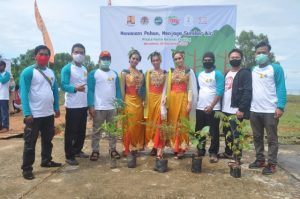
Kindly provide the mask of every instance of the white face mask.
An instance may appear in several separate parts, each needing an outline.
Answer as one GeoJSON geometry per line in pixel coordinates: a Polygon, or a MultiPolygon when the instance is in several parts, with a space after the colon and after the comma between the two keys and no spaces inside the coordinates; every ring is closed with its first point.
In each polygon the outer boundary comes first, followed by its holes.
{"type": "Polygon", "coordinates": [[[85,59],[85,55],[77,54],[72,54],[73,60],[78,63],[82,63],[85,59]]]}

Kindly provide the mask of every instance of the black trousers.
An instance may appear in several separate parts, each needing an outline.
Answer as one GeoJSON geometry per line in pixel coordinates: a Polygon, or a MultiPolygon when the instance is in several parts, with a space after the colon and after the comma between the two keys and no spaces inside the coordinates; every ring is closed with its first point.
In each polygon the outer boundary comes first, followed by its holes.
{"type": "MultiPolygon", "coordinates": [[[[226,127],[223,127],[223,131],[225,138],[225,153],[228,155],[234,155],[234,159],[237,160],[241,158],[242,154],[242,150],[238,149],[239,147],[239,143],[236,143],[235,146],[238,150],[240,153],[237,155],[233,154],[233,153],[232,149],[231,149],[234,144],[234,139],[238,139],[240,135],[240,133],[237,129],[237,124],[235,120],[229,120],[229,122],[230,126],[226,127]]],[[[223,113],[227,116],[231,116],[233,114],[223,113]]],[[[242,119],[238,119],[242,122],[244,120],[242,119]]]]}
{"type": "Polygon", "coordinates": [[[76,154],[80,153],[82,150],[84,144],[86,133],[87,113],[87,107],[83,107],[85,108],[66,108],[65,123],[66,121],[65,134],[65,140],[64,138],[65,145],[65,155],[66,159],[74,159],[76,154]]]}
{"type": "Polygon", "coordinates": [[[23,160],[22,169],[25,170],[33,170],[32,166],[35,160],[35,148],[36,144],[39,134],[40,131],[41,133],[41,151],[42,163],[46,163],[52,160],[52,155],[51,157],[53,145],[52,144],[52,140],[54,136],[54,117],[53,115],[51,116],[36,118],[34,118],[32,123],[25,123],[24,134],[24,141],[23,160]]]}
{"type": "MultiPolygon", "coordinates": [[[[205,126],[209,126],[210,128],[209,132],[211,139],[211,144],[209,150],[209,154],[218,154],[219,150],[219,136],[220,132],[219,129],[220,119],[218,118],[214,118],[215,111],[213,111],[209,114],[206,113],[202,110],[196,110],[196,122],[195,131],[197,131],[202,130],[205,126]]],[[[200,153],[200,154],[204,156],[206,151],[205,149],[206,141],[206,137],[203,137],[199,139],[199,142],[203,144],[198,145],[197,147],[200,153]]]]}

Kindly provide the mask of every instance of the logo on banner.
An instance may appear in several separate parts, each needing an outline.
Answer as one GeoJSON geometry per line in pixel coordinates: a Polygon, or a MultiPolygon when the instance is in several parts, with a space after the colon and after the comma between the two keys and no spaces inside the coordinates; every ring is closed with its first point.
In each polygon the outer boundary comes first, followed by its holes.
{"type": "Polygon", "coordinates": [[[158,16],[156,18],[155,16],[154,23],[157,25],[161,25],[163,21],[162,17],[158,16]]]}
{"type": "Polygon", "coordinates": [[[168,23],[174,25],[174,26],[179,24],[179,19],[175,16],[170,16],[166,19],[168,19],[168,23]]]}
{"type": "Polygon", "coordinates": [[[184,26],[189,26],[187,27],[193,26],[193,17],[190,15],[186,15],[184,18],[184,26]]]}
{"type": "Polygon", "coordinates": [[[208,17],[204,16],[202,16],[198,18],[198,23],[201,24],[207,24],[208,22],[208,17]]]}
{"type": "Polygon", "coordinates": [[[149,18],[145,16],[143,16],[140,21],[141,24],[143,25],[147,25],[149,22],[149,18]]]}
{"type": "Polygon", "coordinates": [[[127,16],[127,25],[131,26],[135,25],[135,16],[127,16]]]}

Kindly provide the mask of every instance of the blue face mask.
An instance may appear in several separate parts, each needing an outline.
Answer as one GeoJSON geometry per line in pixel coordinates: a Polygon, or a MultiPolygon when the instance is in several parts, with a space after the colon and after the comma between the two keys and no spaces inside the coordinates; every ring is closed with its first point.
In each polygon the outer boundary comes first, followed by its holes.
{"type": "Polygon", "coordinates": [[[108,69],[111,63],[111,61],[107,60],[101,60],[100,63],[101,68],[106,69],[108,69]]]}
{"type": "Polygon", "coordinates": [[[268,55],[264,54],[258,54],[260,55],[256,55],[255,60],[258,65],[262,65],[266,64],[269,60],[269,59],[268,55]]]}

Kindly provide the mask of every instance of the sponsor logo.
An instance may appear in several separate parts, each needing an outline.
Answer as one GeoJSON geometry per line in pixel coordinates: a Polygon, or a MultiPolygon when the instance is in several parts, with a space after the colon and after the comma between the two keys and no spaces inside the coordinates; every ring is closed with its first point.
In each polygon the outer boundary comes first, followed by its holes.
{"type": "Polygon", "coordinates": [[[167,19],[169,24],[175,25],[174,26],[179,24],[179,19],[175,16],[169,16],[167,19]]]}
{"type": "Polygon", "coordinates": [[[141,24],[143,25],[147,25],[149,22],[149,18],[145,16],[143,16],[140,21],[141,24]]]}
{"type": "Polygon", "coordinates": [[[184,26],[190,27],[193,26],[193,17],[190,15],[186,15],[184,18],[184,26]]]}
{"type": "Polygon", "coordinates": [[[131,26],[135,25],[135,16],[127,16],[127,25],[131,26]]]}
{"type": "Polygon", "coordinates": [[[163,21],[162,17],[158,16],[156,18],[155,16],[154,23],[157,25],[161,25],[163,21]]]}
{"type": "Polygon", "coordinates": [[[208,17],[204,16],[200,16],[198,19],[198,24],[207,24],[208,22],[208,17]]]}

